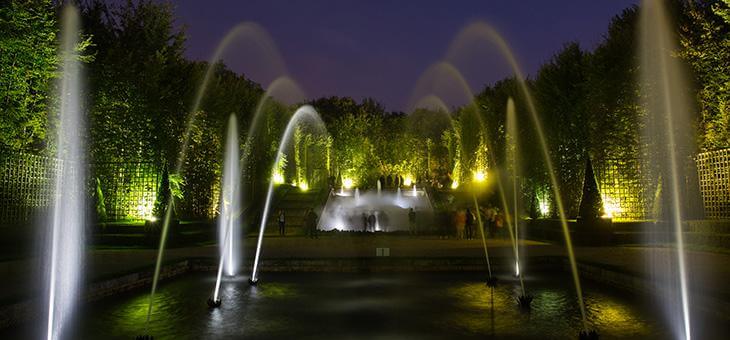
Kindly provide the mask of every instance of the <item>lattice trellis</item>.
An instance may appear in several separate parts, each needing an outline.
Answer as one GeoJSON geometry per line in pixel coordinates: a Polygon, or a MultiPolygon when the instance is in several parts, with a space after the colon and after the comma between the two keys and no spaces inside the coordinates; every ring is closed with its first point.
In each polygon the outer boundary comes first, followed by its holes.
{"type": "Polygon", "coordinates": [[[94,175],[99,179],[104,198],[108,220],[133,220],[146,219],[152,217],[152,212],[156,198],[159,178],[158,168],[151,162],[115,162],[113,163],[97,163],[92,166],[94,175]]]}
{"type": "Polygon", "coordinates": [[[696,159],[700,188],[702,196],[706,218],[715,219],[730,219],[730,149],[726,149],[708,152],[698,154],[696,159]]]}
{"type": "Polygon", "coordinates": [[[648,205],[646,201],[646,196],[644,191],[643,178],[641,174],[641,163],[635,159],[605,159],[607,160],[597,161],[594,169],[606,212],[617,220],[628,220],[645,219],[648,215],[648,205]]]}
{"type": "Polygon", "coordinates": [[[53,181],[62,163],[54,158],[23,153],[16,153],[4,158],[0,165],[0,221],[6,222],[25,221],[36,211],[47,208],[53,200],[53,181]]]}
{"type": "MultiPolygon", "coordinates": [[[[33,214],[50,207],[53,201],[53,184],[56,174],[61,170],[62,162],[56,158],[15,152],[17,153],[4,154],[0,162],[0,222],[5,223],[24,222],[31,218],[33,214]]],[[[93,175],[89,178],[89,193],[95,192],[95,177],[99,178],[105,202],[108,220],[146,219],[150,217],[157,193],[159,174],[157,167],[148,162],[125,162],[121,163],[97,163],[90,166],[93,175]]]]}

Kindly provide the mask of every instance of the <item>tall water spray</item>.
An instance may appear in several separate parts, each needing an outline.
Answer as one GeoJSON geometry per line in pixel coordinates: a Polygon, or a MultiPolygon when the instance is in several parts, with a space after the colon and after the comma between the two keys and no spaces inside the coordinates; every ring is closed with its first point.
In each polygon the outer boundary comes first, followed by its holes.
{"type": "Polygon", "coordinates": [[[675,249],[676,257],[673,262],[664,255],[652,254],[650,265],[658,279],[668,284],[662,297],[662,302],[670,319],[670,324],[678,326],[674,329],[677,339],[691,339],[691,325],[684,243],[682,230],[683,208],[681,192],[681,169],[687,160],[692,148],[690,108],[685,93],[687,88],[680,63],[672,54],[677,48],[668,17],[662,1],[648,0],[642,3],[640,19],[641,89],[645,99],[645,135],[649,147],[647,164],[652,164],[656,166],[662,189],[666,194],[666,199],[654,204],[667,204],[661,208],[667,212],[665,218],[675,238],[675,249]]]}
{"type": "MultiPolygon", "coordinates": [[[[309,105],[304,105],[298,109],[290,119],[280,140],[276,158],[272,166],[272,172],[275,171],[277,166],[280,162],[285,148],[289,143],[297,126],[307,120],[311,123],[314,123],[315,127],[319,128],[325,131],[324,124],[315,109],[309,105]]],[[[254,285],[258,280],[257,276],[263,238],[272,200],[274,188],[274,181],[273,177],[269,182],[264,208],[260,223],[257,245],[250,282],[254,285]]]]}
{"type": "Polygon", "coordinates": [[[513,99],[510,97],[507,103],[506,121],[507,129],[507,158],[509,163],[511,163],[512,172],[513,214],[514,240],[513,244],[515,257],[515,274],[519,279],[523,295],[525,294],[524,284],[520,262],[519,229],[519,199],[520,195],[518,179],[519,173],[518,133],[515,107],[513,99]]]}
{"type": "Polygon", "coordinates": [[[220,263],[215,287],[214,300],[218,300],[218,294],[223,268],[228,276],[234,276],[240,265],[241,249],[241,230],[240,225],[241,203],[241,178],[239,148],[238,127],[235,115],[231,115],[229,119],[224,158],[220,203],[220,214],[218,220],[218,226],[220,253],[220,263]]]}
{"type": "Polygon", "coordinates": [[[79,32],[79,14],[75,7],[67,4],[62,11],[61,51],[62,69],[58,96],[60,103],[59,112],[59,123],[57,131],[57,157],[61,165],[55,177],[53,211],[49,226],[49,231],[51,242],[47,256],[47,282],[48,286],[47,335],[48,340],[61,338],[72,316],[78,299],[81,273],[84,263],[84,248],[86,161],[82,133],[85,129],[82,110],[81,91],[81,66],[75,49],[79,32]]]}

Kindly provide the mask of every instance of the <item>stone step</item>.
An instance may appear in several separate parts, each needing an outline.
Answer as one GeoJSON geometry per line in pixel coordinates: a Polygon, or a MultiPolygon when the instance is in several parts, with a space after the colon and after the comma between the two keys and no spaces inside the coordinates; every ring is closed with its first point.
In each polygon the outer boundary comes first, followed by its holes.
{"type": "MultiPolygon", "coordinates": [[[[674,234],[670,232],[647,232],[635,231],[633,232],[614,232],[612,238],[613,243],[618,244],[642,244],[646,243],[663,244],[672,243],[676,240],[674,234]]],[[[689,245],[714,247],[723,248],[730,248],[730,233],[723,234],[700,232],[684,232],[683,234],[685,243],[689,245]]]]}

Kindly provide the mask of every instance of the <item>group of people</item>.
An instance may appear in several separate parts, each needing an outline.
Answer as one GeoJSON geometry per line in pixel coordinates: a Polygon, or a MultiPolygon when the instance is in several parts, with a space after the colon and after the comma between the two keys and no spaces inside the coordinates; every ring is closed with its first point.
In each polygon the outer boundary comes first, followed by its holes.
{"type": "MultiPolygon", "coordinates": [[[[311,238],[319,238],[317,226],[318,217],[313,209],[309,208],[304,215],[303,226],[306,235],[311,238]]],[[[279,236],[286,236],[286,216],[284,210],[279,210],[277,219],[279,228],[279,236]]]]}
{"type": "Polygon", "coordinates": [[[441,235],[445,238],[454,237],[458,239],[476,239],[479,226],[479,221],[481,217],[482,226],[487,234],[486,237],[493,238],[502,233],[503,217],[497,208],[483,208],[478,211],[468,208],[462,210],[452,211],[449,215],[445,216],[446,220],[442,219],[440,223],[442,226],[441,235]]]}
{"type": "Polygon", "coordinates": [[[362,212],[361,216],[362,222],[362,232],[374,232],[378,229],[382,231],[388,231],[389,222],[389,218],[387,214],[383,211],[372,211],[368,212],[362,212]]]}

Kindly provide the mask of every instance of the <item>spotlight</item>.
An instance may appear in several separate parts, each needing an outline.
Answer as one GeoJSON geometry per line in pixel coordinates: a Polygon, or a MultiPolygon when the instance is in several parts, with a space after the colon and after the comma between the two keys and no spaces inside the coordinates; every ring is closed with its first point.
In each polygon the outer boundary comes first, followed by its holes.
{"type": "Polygon", "coordinates": [[[477,182],[481,182],[485,181],[487,174],[481,171],[476,171],[474,175],[474,180],[477,182]]]}

